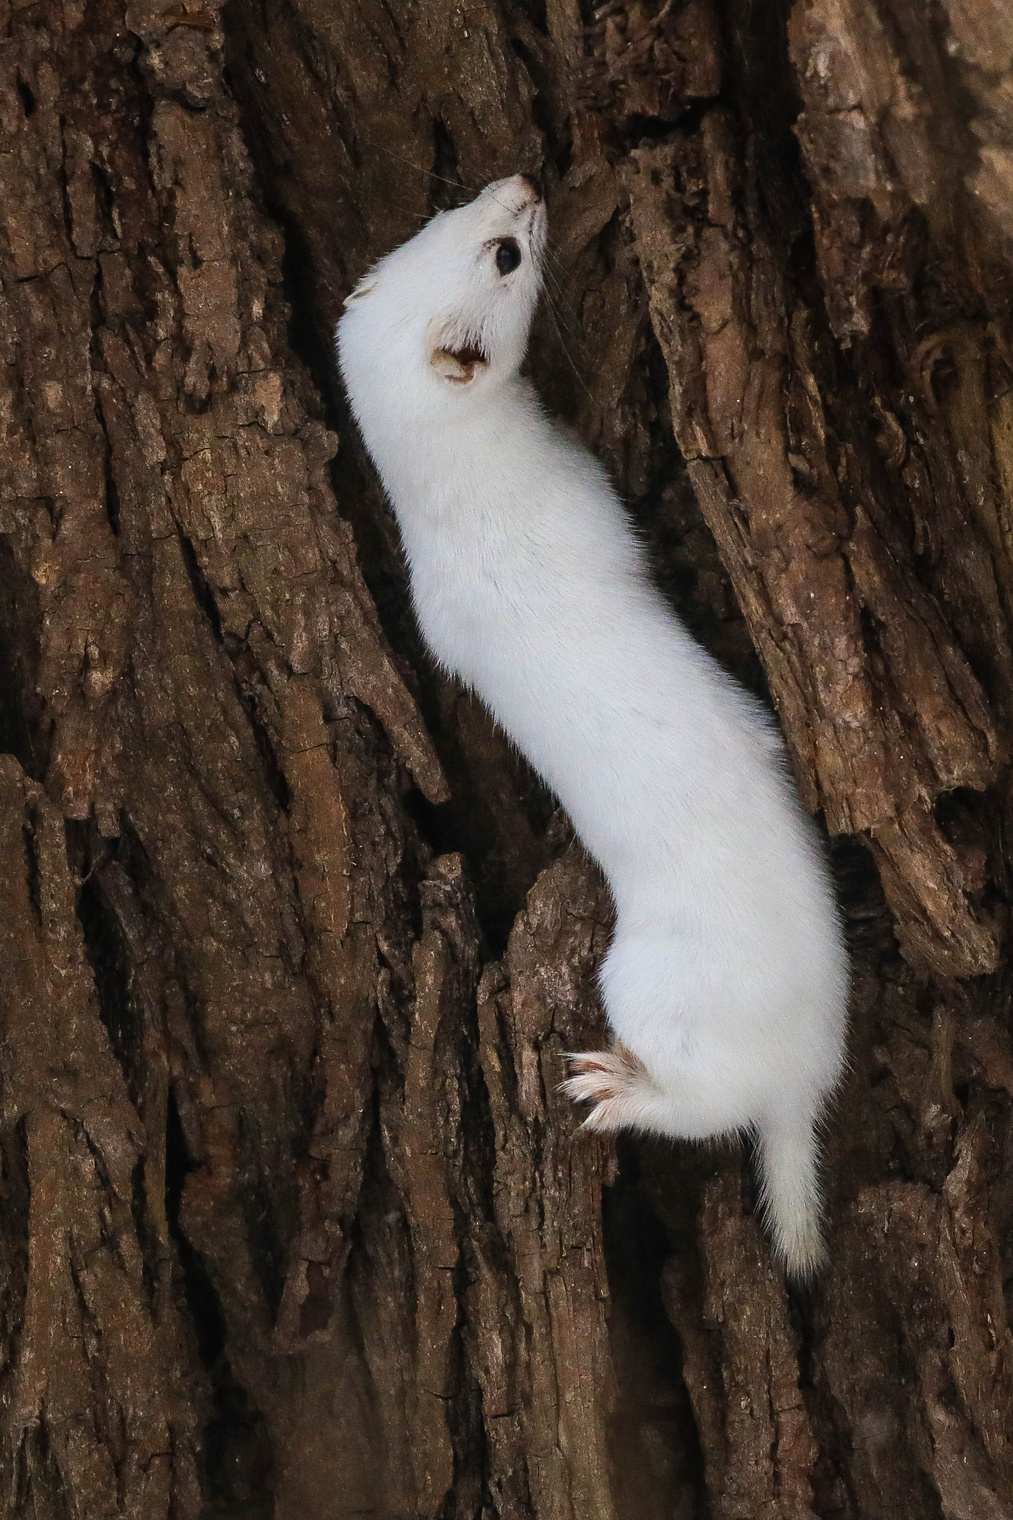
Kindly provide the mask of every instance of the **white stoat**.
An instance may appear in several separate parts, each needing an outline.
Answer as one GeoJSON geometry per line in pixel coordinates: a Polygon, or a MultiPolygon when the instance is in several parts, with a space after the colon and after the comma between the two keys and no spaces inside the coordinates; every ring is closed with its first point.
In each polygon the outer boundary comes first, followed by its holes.
{"type": "Polygon", "coordinates": [[[547,418],[532,387],[519,373],[540,288],[546,218],[540,195],[528,179],[517,176],[492,183],[470,205],[437,215],[412,239],[380,261],[351,294],[337,331],[340,365],[352,408],[401,526],[418,620],[436,659],[473,688],[566,806],[580,836],[606,874],[617,908],[614,938],[600,973],[604,1005],[617,1042],[611,1051],[573,1056],[569,1093],[594,1104],[586,1125],[602,1131],[628,1127],[696,1140],[750,1129],[758,1138],[764,1203],[776,1248],[793,1275],[806,1276],[822,1256],[816,1127],[841,1068],[847,997],[847,956],[820,843],[792,788],[780,739],[766,713],[695,643],[652,585],[644,555],[602,466],[547,418]]]}

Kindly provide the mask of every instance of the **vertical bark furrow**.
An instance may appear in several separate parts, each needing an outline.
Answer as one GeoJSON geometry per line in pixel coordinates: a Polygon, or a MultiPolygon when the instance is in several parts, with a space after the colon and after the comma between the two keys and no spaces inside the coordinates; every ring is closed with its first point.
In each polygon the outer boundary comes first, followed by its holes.
{"type": "Polygon", "coordinates": [[[979,684],[943,618],[896,549],[874,531],[859,496],[843,499],[808,345],[792,345],[783,281],[765,225],[750,225],[739,204],[750,205],[726,116],[712,112],[695,137],[634,151],[630,174],[633,219],[657,336],[669,365],[675,429],[706,515],[724,557],[767,673],[810,805],[821,805],[834,831],[869,831],[904,942],[921,963],[943,973],[966,974],[995,966],[995,939],[968,903],[958,857],[931,815],[934,797],[956,786],[983,788],[997,776],[1004,750],[979,684]],[[798,436],[789,441],[784,420],[785,391],[798,436]]]}
{"type": "MultiPolygon", "coordinates": [[[[135,1169],[147,1141],[102,1025],[77,919],[60,812],[7,756],[0,775],[2,915],[12,951],[0,996],[2,1027],[4,1153],[24,1145],[27,1275],[5,1331],[5,1415],[1,1439],[7,1501],[16,1513],[96,1515],[200,1514],[196,1467],[205,1394],[177,1302],[153,1291],[135,1232],[139,1223],[132,1210],[135,1169]]],[[[19,1168],[4,1167],[13,1182],[19,1168]]]]}
{"type": "Polygon", "coordinates": [[[811,1421],[800,1388],[798,1352],[784,1293],[771,1267],[754,1221],[744,1218],[740,1179],[726,1173],[706,1187],[702,1210],[707,1246],[702,1302],[693,1277],[672,1260],[663,1279],[668,1309],[683,1339],[685,1377],[704,1440],[709,1495],[716,1520],[814,1520],[811,1476],[818,1452],[811,1421]]]}
{"type": "Polygon", "coordinates": [[[495,1214],[474,1245],[483,1268],[470,1302],[469,1351],[482,1391],[491,1448],[490,1488],[501,1516],[524,1513],[553,1520],[611,1520],[605,1422],[613,1394],[606,1322],[607,1289],[601,1252],[600,1192],[608,1149],[604,1142],[575,1133],[572,1112],[557,1088],[565,1075],[564,1054],[595,1040],[589,1025],[594,968],[603,947],[603,893],[580,853],[572,850],[540,878],[514,928],[503,966],[488,968],[479,990],[480,1058],[495,1137],[495,1161],[491,1182],[495,1214]]]}

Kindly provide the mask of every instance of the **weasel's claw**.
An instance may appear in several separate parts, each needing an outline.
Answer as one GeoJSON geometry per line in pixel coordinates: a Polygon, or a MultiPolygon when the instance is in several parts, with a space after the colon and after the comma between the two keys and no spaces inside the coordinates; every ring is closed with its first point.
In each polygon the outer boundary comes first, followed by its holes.
{"type": "Polygon", "coordinates": [[[613,1132],[631,1123],[631,1098],[646,1076],[646,1069],[619,1041],[610,1050],[569,1054],[567,1058],[573,1074],[561,1084],[563,1091],[574,1101],[594,1104],[584,1121],[582,1128],[598,1132],[613,1132]]]}

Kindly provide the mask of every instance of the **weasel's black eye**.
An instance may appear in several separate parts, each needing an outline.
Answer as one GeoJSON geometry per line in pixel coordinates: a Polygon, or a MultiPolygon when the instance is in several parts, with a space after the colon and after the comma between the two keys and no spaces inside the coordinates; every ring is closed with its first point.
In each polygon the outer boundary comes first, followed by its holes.
{"type": "Polygon", "coordinates": [[[501,240],[497,247],[495,258],[496,266],[501,276],[505,276],[513,271],[520,265],[522,258],[521,250],[517,241],[512,236],[501,240]]]}

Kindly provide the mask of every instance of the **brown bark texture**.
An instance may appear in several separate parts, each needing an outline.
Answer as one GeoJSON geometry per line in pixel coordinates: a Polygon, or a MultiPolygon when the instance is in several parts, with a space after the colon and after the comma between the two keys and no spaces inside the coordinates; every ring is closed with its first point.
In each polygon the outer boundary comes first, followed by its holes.
{"type": "Polygon", "coordinates": [[[0,16],[0,1514],[52,1520],[1008,1520],[1013,1514],[1013,1351],[1005,1293],[1013,1275],[1013,1055],[1009,1036],[1013,675],[1013,9],[998,0],[473,0],[3,0],[0,16]],[[769,1260],[743,1150],[589,1139],[558,1090],[566,1050],[604,1039],[594,973],[610,932],[606,892],[552,801],[472,700],[433,670],[412,624],[394,527],[346,414],[330,340],[343,298],[374,259],[499,174],[539,173],[548,193],[553,261],[529,363],[543,395],[609,465],[652,548],[660,580],[700,639],[777,708],[805,804],[827,824],[855,964],[850,1073],[826,1126],[830,1266],[809,1292],[790,1292],[769,1260]]]}

